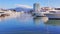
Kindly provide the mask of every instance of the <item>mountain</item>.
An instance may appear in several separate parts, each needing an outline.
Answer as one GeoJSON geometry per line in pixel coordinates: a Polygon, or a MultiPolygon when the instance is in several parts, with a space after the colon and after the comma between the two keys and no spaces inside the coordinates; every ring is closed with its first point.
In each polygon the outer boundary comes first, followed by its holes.
{"type": "Polygon", "coordinates": [[[17,4],[16,5],[17,7],[9,10],[16,10],[18,12],[25,11],[23,12],[28,12],[33,9],[32,8],[32,7],[27,5],[17,4]]]}
{"type": "Polygon", "coordinates": [[[18,12],[24,11],[25,12],[30,12],[28,11],[32,10],[32,8],[20,7],[15,7],[17,8],[9,9],[10,10],[16,10],[18,12]]]}
{"type": "Polygon", "coordinates": [[[18,7],[14,9],[18,12],[23,11],[25,11],[26,12],[31,10],[31,8],[28,8],[18,7]]]}

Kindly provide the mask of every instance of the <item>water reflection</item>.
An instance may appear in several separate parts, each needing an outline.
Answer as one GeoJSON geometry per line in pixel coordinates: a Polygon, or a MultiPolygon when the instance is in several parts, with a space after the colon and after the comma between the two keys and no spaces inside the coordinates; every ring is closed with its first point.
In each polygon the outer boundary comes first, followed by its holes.
{"type": "MultiPolygon", "coordinates": [[[[46,17],[41,17],[34,19],[35,24],[38,25],[42,26],[46,31],[44,32],[47,34],[53,34],[57,33],[55,34],[59,33],[60,34],[60,20],[50,20],[46,17]]],[[[43,29],[43,31],[44,31],[44,30],[43,29]]]]}
{"type": "Polygon", "coordinates": [[[32,18],[31,14],[24,14],[20,15],[20,16],[16,18],[21,24],[22,22],[25,23],[32,21],[33,21],[33,16],[32,18]]]}
{"type": "Polygon", "coordinates": [[[0,22],[3,21],[13,19],[18,17],[19,16],[21,15],[19,14],[14,14],[16,13],[13,14],[9,16],[0,16],[0,22]]]}
{"type": "Polygon", "coordinates": [[[47,20],[49,21],[45,23],[47,29],[47,33],[48,32],[51,34],[58,34],[56,33],[60,34],[60,20],[47,20]]]}
{"type": "Polygon", "coordinates": [[[60,20],[50,20],[44,24],[49,25],[56,25],[54,26],[60,25],[60,20]]]}
{"type": "Polygon", "coordinates": [[[33,32],[34,30],[34,34],[36,32],[42,33],[41,32],[43,33],[50,32],[55,32],[57,31],[55,30],[60,31],[60,20],[48,20],[48,17],[39,17],[33,18],[35,17],[31,16],[31,14],[21,14],[23,15],[13,16],[0,17],[0,31],[11,31],[17,32],[20,31],[18,32],[23,31],[32,31],[33,32]],[[4,29],[5,29],[6,30],[4,30],[4,29]],[[8,29],[9,30],[7,30],[7,29],[8,29]]]}
{"type": "Polygon", "coordinates": [[[48,17],[38,17],[34,18],[34,21],[36,25],[44,24],[44,23],[48,21],[48,17]]]}
{"type": "Polygon", "coordinates": [[[22,14],[18,13],[14,13],[9,16],[6,16],[0,17],[0,22],[5,20],[16,19],[20,18],[22,20],[23,18],[23,20],[28,17],[29,19],[30,15],[28,14],[22,14]]]}

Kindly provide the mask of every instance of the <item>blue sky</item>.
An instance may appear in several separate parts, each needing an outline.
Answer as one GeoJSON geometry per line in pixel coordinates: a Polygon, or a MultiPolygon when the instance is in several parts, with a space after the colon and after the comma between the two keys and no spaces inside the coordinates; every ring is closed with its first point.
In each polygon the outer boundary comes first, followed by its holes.
{"type": "Polygon", "coordinates": [[[18,7],[16,5],[18,4],[22,5],[20,4],[24,5],[33,6],[33,3],[39,2],[41,6],[42,7],[46,6],[53,7],[60,7],[60,0],[0,0],[0,8],[13,8],[18,7]]]}

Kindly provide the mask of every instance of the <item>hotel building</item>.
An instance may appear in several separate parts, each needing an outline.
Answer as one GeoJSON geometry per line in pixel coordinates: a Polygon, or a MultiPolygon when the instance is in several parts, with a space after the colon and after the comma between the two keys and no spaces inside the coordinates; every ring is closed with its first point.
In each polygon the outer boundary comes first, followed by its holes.
{"type": "Polygon", "coordinates": [[[34,3],[33,5],[33,9],[36,13],[38,11],[39,13],[40,9],[40,4],[38,3],[34,3]]]}

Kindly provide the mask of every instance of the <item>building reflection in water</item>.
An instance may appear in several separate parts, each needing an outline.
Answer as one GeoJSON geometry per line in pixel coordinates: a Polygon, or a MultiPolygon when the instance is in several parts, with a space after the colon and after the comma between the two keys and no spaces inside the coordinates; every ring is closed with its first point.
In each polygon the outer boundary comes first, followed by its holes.
{"type": "Polygon", "coordinates": [[[37,25],[43,24],[48,21],[48,17],[37,17],[35,18],[34,19],[34,23],[37,25]]]}
{"type": "Polygon", "coordinates": [[[31,23],[33,20],[33,16],[32,18],[31,14],[21,14],[23,15],[19,15],[21,16],[16,19],[21,23],[31,23]]]}

